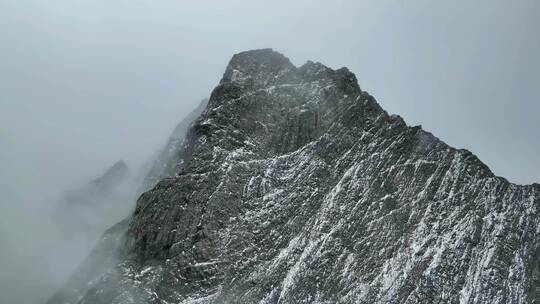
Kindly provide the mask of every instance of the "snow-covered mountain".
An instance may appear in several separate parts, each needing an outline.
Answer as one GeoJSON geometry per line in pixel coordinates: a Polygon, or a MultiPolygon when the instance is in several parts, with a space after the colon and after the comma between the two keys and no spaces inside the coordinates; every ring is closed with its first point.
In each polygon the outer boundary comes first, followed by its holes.
{"type": "Polygon", "coordinates": [[[360,89],[354,74],[345,68],[334,70],[314,61],[297,68],[284,56],[268,48],[240,53],[233,56],[220,83],[213,91],[204,111],[190,126],[185,137],[168,152],[174,159],[174,172],[169,172],[150,190],[141,195],[132,216],[108,231],[88,261],[51,303],[107,304],[142,303],[524,303],[540,302],[540,184],[520,186],[496,176],[470,151],[452,148],[419,126],[409,127],[400,116],[386,113],[371,95],[360,89]]]}

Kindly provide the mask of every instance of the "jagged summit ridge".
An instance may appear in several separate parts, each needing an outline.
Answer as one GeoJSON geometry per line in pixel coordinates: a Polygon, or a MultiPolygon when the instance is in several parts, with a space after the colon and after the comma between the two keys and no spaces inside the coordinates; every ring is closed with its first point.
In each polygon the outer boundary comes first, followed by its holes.
{"type": "Polygon", "coordinates": [[[250,81],[252,85],[267,85],[275,81],[279,81],[281,77],[291,73],[296,69],[289,59],[281,54],[270,49],[260,49],[239,53],[233,56],[228,65],[220,84],[234,82],[240,84],[244,84],[250,81]]]}
{"type": "Polygon", "coordinates": [[[212,93],[207,107],[188,130],[179,153],[176,174],[164,179],[140,197],[126,233],[120,262],[113,269],[90,284],[90,288],[77,303],[436,303],[533,303],[539,299],[540,221],[539,213],[540,189],[536,186],[518,186],[496,176],[469,151],[454,149],[419,127],[409,127],[399,116],[387,114],[368,93],[360,90],[354,75],[346,69],[334,70],[310,61],[297,69],[281,54],[265,49],[234,55],[221,81],[212,93]]]}
{"type": "Polygon", "coordinates": [[[356,90],[352,91],[360,92],[360,90],[355,75],[346,68],[342,68],[335,71],[318,62],[309,61],[298,68],[292,64],[290,60],[282,54],[270,49],[259,49],[239,53],[234,55],[230,61],[227,67],[220,84],[232,83],[242,86],[249,86],[259,88],[282,84],[296,84],[306,80],[325,79],[323,78],[339,80],[339,78],[347,79],[346,83],[356,90]]]}
{"type": "Polygon", "coordinates": [[[254,149],[259,152],[291,151],[321,135],[346,107],[354,108],[363,114],[362,118],[375,119],[376,115],[384,112],[370,95],[360,90],[355,75],[345,68],[333,70],[319,63],[309,62],[297,69],[285,56],[270,49],[263,49],[240,53],[233,56],[220,83],[212,93],[207,111],[198,129],[207,131],[218,138],[238,137],[243,135],[240,145],[247,149],[254,149]],[[236,134],[226,136],[224,126],[229,126],[236,134]],[[217,128],[214,132],[210,132],[213,128],[217,128]]]}

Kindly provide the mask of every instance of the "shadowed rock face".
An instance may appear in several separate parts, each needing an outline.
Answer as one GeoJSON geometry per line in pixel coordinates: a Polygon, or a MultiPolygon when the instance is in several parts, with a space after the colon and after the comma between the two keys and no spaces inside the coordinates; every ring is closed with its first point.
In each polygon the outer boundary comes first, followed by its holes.
{"type": "MultiPolygon", "coordinates": [[[[100,234],[104,223],[88,222],[82,221],[90,215],[103,218],[106,213],[111,213],[110,203],[126,203],[126,198],[112,195],[126,179],[128,171],[127,167],[123,161],[119,161],[109,168],[103,176],[90,182],[86,187],[70,193],[62,204],[62,212],[58,213],[56,222],[63,225],[71,237],[81,238],[80,232],[100,230],[100,234]]],[[[103,275],[117,264],[123,256],[125,239],[131,216],[128,217],[105,231],[96,246],[63,287],[52,296],[47,303],[77,303],[87,291],[93,281],[103,275]]],[[[136,177],[130,182],[137,185],[130,190],[129,194],[130,198],[133,192],[141,193],[153,187],[161,179],[175,174],[175,169],[181,160],[180,155],[185,137],[185,133],[206,107],[208,100],[204,99],[200,105],[178,124],[170,136],[166,144],[150,162],[150,168],[142,171],[147,171],[146,176],[136,177]]],[[[135,199],[131,198],[129,202],[133,203],[135,199]]],[[[127,204],[128,209],[132,205],[127,204]]],[[[122,215],[126,214],[125,210],[122,215]]]]}
{"type": "Polygon", "coordinates": [[[175,175],[164,179],[140,197],[121,246],[121,260],[106,274],[88,283],[90,287],[86,293],[64,301],[74,303],[317,303],[534,303],[539,300],[540,220],[539,215],[540,185],[518,186],[496,176],[470,152],[452,148],[419,127],[410,127],[398,116],[387,114],[369,94],[360,90],[354,75],[345,68],[333,70],[319,63],[309,62],[297,69],[285,56],[268,49],[240,53],[233,57],[220,83],[213,91],[207,107],[189,130],[183,143],[175,175]]]}

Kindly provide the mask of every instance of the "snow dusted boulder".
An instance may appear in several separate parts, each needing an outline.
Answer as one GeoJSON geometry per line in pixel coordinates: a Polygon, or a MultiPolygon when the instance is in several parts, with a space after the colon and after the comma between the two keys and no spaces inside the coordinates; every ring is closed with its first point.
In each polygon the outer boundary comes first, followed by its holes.
{"type": "Polygon", "coordinates": [[[234,55],[219,85],[214,89],[206,109],[189,130],[183,144],[175,175],[164,179],[140,197],[128,228],[120,262],[105,275],[89,283],[90,288],[77,303],[373,303],[535,303],[539,301],[540,219],[539,215],[540,185],[519,186],[497,177],[470,152],[452,148],[419,127],[410,127],[398,116],[389,116],[369,94],[361,90],[354,75],[345,68],[333,70],[319,63],[309,62],[297,68],[284,56],[268,48],[234,55]]]}

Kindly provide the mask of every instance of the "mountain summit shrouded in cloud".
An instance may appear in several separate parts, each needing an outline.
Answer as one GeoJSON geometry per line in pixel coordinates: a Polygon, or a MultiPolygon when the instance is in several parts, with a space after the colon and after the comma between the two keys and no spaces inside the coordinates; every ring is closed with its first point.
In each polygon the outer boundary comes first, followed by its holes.
{"type": "MultiPolygon", "coordinates": [[[[539,181],[540,155],[540,102],[540,51],[540,0],[507,1],[493,0],[439,2],[431,1],[404,2],[340,0],[208,1],[6,0],[0,1],[0,303],[41,304],[62,286],[94,248],[92,267],[107,260],[92,273],[98,273],[117,262],[102,248],[113,248],[124,238],[106,237],[96,244],[105,230],[110,237],[126,230],[138,197],[165,180],[173,180],[185,162],[207,164],[207,160],[186,158],[192,152],[178,153],[199,135],[184,136],[185,124],[168,137],[177,125],[219,84],[231,55],[242,51],[270,46],[287,56],[296,69],[316,68],[317,63],[303,65],[310,59],[322,62],[329,67],[346,67],[355,74],[362,89],[377,97],[379,105],[390,113],[397,113],[411,126],[421,125],[450,146],[469,149],[497,176],[504,176],[511,183],[526,185],[539,181]],[[92,180],[98,179],[120,158],[130,167],[125,183],[119,183],[101,204],[62,204],[67,199],[80,202],[92,180]]],[[[322,134],[309,129],[302,115],[287,117],[286,127],[305,129],[308,133],[297,138],[271,138],[271,142],[285,141],[285,152],[322,134]]],[[[227,70],[226,79],[247,83],[251,80],[237,71],[227,70]]],[[[215,106],[203,104],[192,116],[196,119],[215,106]]],[[[239,126],[250,120],[240,114],[230,116],[239,126]]],[[[260,127],[271,130],[279,124],[249,126],[255,134],[260,127]]],[[[278,59],[274,68],[290,67],[286,60],[278,59]]],[[[196,132],[213,132],[213,121],[196,132]]],[[[73,278],[72,282],[83,282],[90,276],[73,278]]],[[[327,118],[320,116],[311,118],[322,123],[327,118]]],[[[388,198],[384,205],[393,206],[394,202],[388,198]]],[[[286,74],[278,77],[300,77],[286,74]]],[[[278,152],[269,149],[265,155],[278,152]]]]}
{"type": "Polygon", "coordinates": [[[360,89],[354,74],[346,68],[334,70],[320,63],[309,62],[297,68],[285,56],[268,48],[239,53],[233,56],[220,83],[213,91],[205,110],[190,126],[176,155],[175,173],[163,179],[141,196],[131,217],[119,224],[124,228],[107,232],[102,241],[121,240],[93,254],[114,256],[119,261],[110,268],[85,275],[86,263],[77,274],[85,279],[71,281],[50,303],[113,304],[136,303],[520,303],[538,302],[538,262],[536,254],[540,249],[540,185],[517,186],[496,175],[471,152],[451,147],[418,126],[410,127],[399,115],[389,115],[370,94],[360,89]]]}

